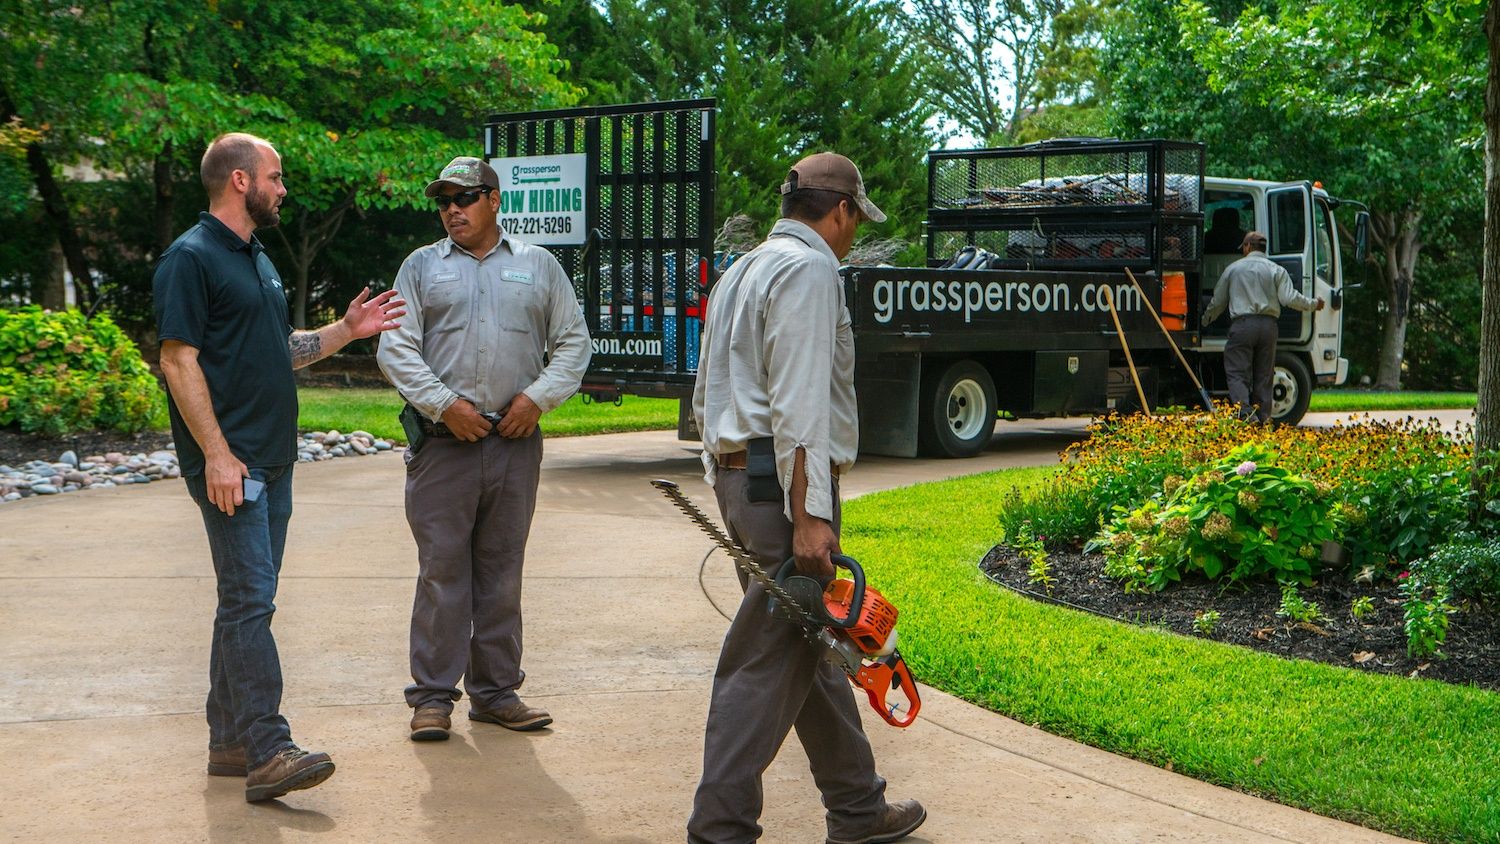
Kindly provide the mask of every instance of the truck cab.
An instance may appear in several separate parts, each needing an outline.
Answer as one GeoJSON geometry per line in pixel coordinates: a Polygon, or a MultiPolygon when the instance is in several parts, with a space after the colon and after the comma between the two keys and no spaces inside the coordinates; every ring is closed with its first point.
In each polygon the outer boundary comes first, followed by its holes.
{"type": "MultiPolygon", "coordinates": [[[[1204,310],[1227,266],[1240,257],[1239,243],[1247,231],[1262,231],[1268,238],[1267,256],[1286,269],[1299,293],[1326,301],[1327,308],[1313,313],[1284,308],[1279,321],[1278,348],[1273,385],[1272,419],[1294,425],[1305,414],[1313,387],[1339,385],[1347,380],[1348,360],[1342,356],[1342,296],[1347,282],[1334,210],[1342,203],[1314,182],[1279,182],[1208,177],[1204,181],[1204,259],[1198,311],[1204,310]]],[[[1227,313],[1202,328],[1198,350],[1213,363],[1203,368],[1210,390],[1221,391],[1225,385],[1222,361],[1229,321],[1227,313]]]]}

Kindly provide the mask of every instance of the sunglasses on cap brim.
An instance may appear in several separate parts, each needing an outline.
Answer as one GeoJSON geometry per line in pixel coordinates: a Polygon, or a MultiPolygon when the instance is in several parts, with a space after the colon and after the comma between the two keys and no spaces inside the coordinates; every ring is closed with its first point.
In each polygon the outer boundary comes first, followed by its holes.
{"type": "Polygon", "coordinates": [[[490,192],[491,188],[487,186],[450,195],[440,195],[433,197],[435,204],[439,210],[446,210],[450,205],[456,205],[461,208],[468,207],[490,192]]]}

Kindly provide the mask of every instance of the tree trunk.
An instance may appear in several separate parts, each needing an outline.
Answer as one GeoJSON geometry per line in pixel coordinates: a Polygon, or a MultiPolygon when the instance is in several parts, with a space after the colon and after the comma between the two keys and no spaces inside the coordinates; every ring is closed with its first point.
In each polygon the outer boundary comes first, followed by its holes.
{"type": "Polygon", "coordinates": [[[1485,159],[1485,219],[1483,265],[1483,291],[1475,436],[1475,479],[1476,485],[1495,464],[1496,450],[1500,448],[1500,171],[1500,98],[1500,0],[1490,0],[1485,19],[1489,59],[1484,118],[1486,130],[1485,159]]]}
{"type": "Polygon", "coordinates": [[[1423,244],[1419,236],[1421,212],[1413,209],[1397,212],[1372,215],[1372,228],[1385,258],[1382,270],[1386,286],[1386,315],[1375,388],[1382,390],[1400,390],[1405,339],[1409,320],[1415,265],[1423,244]]]}
{"type": "Polygon", "coordinates": [[[97,304],[97,298],[89,265],[82,242],[72,222],[68,204],[51,171],[51,165],[39,144],[30,144],[26,150],[27,162],[43,204],[45,215],[52,225],[78,293],[78,307],[90,313],[97,304]]]}
{"type": "Polygon", "coordinates": [[[155,195],[153,226],[155,255],[159,256],[174,240],[175,189],[172,177],[172,166],[174,150],[173,141],[167,140],[155,160],[153,176],[155,195]]]}

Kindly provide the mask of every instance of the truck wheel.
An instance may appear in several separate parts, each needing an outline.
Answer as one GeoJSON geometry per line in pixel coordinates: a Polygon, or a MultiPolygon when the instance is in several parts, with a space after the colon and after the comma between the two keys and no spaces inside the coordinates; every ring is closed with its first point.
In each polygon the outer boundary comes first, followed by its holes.
{"type": "Polygon", "coordinates": [[[1307,366],[1299,356],[1288,353],[1277,353],[1273,375],[1271,421],[1278,425],[1297,425],[1308,410],[1312,388],[1311,377],[1307,366]]]}
{"type": "Polygon", "coordinates": [[[970,360],[962,360],[943,367],[939,366],[924,372],[919,423],[919,448],[925,455],[948,457],[971,457],[981,452],[988,444],[993,434],[997,413],[997,398],[993,380],[985,368],[970,360]]]}

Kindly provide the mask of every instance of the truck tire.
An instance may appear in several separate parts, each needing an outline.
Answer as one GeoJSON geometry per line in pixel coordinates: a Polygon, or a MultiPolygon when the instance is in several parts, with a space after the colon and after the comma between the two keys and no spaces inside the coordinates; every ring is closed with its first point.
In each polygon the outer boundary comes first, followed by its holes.
{"type": "Polygon", "coordinates": [[[928,456],[959,458],[975,456],[985,449],[992,437],[997,416],[997,397],[993,381],[986,368],[971,360],[962,360],[945,365],[941,362],[930,368],[924,367],[919,414],[918,437],[919,451],[928,456]]]}
{"type": "Polygon", "coordinates": [[[1301,357],[1290,353],[1277,353],[1273,375],[1271,420],[1274,424],[1294,426],[1301,421],[1308,409],[1312,390],[1312,381],[1308,367],[1301,357]]]}

